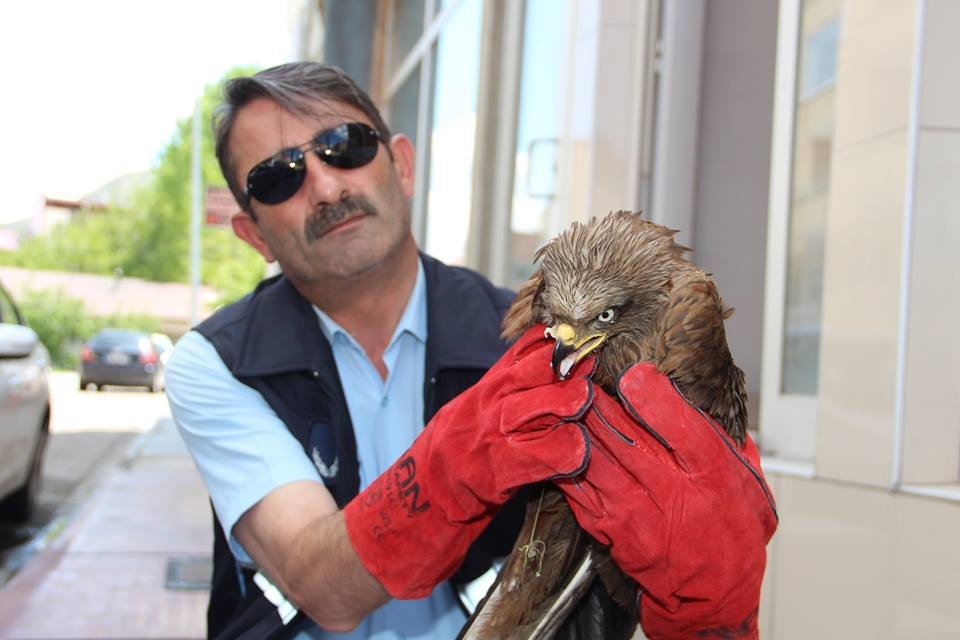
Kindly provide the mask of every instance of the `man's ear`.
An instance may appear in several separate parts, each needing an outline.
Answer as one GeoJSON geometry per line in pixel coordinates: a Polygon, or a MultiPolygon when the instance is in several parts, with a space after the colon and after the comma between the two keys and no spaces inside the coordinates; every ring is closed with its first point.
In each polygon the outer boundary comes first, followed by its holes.
{"type": "Polygon", "coordinates": [[[403,193],[407,199],[413,198],[415,173],[415,153],[412,143],[408,137],[402,134],[394,134],[390,140],[389,145],[392,155],[392,161],[396,172],[400,180],[403,193]]]}
{"type": "Polygon", "coordinates": [[[275,258],[261,235],[258,225],[250,213],[244,211],[240,211],[233,214],[230,219],[231,224],[235,234],[261,254],[268,263],[274,262],[275,258]]]}

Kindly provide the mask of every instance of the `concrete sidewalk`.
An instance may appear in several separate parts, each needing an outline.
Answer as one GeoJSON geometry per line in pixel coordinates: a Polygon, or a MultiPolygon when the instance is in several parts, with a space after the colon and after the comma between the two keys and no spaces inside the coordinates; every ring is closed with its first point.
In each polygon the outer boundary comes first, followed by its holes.
{"type": "Polygon", "coordinates": [[[56,534],[56,521],[48,543],[0,590],[0,640],[116,638],[204,638],[207,591],[190,577],[208,578],[208,560],[212,546],[211,517],[205,490],[171,420],[165,417],[135,442],[117,467],[105,473],[80,508],[62,520],[67,524],[56,534]],[[168,566],[173,558],[186,568],[181,584],[169,586],[168,566]]]}

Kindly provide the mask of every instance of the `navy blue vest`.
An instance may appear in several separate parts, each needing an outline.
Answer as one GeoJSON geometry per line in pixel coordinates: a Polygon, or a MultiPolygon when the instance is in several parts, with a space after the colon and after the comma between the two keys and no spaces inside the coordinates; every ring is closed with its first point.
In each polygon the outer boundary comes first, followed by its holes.
{"type": "MultiPolygon", "coordinates": [[[[238,380],[259,391],[309,455],[318,451],[330,471],[324,482],[341,508],[358,493],[359,479],[357,455],[352,424],[331,351],[312,308],[283,275],[263,281],[250,295],[223,309],[194,329],[212,343],[227,367],[238,380]]],[[[481,276],[467,269],[451,267],[422,254],[426,282],[428,335],[425,366],[424,421],[428,421],[441,406],[477,381],[504,351],[506,346],[499,337],[501,320],[514,295],[509,290],[497,288],[481,276]]],[[[214,513],[214,570],[208,614],[208,637],[227,638],[249,637],[265,638],[282,631],[276,611],[252,582],[252,572],[240,572],[214,513]]],[[[494,558],[508,554],[520,529],[524,511],[525,491],[509,502],[475,543],[452,581],[469,582],[485,572],[494,558]]]]}

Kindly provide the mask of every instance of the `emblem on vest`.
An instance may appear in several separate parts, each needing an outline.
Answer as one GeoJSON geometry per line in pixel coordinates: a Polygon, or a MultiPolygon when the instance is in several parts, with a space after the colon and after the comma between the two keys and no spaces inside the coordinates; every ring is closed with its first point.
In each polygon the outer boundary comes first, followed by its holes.
{"type": "Polygon", "coordinates": [[[311,426],[307,450],[319,474],[327,485],[335,484],[339,470],[339,459],[336,441],[331,424],[323,422],[313,422],[311,426]]]}
{"type": "Polygon", "coordinates": [[[321,477],[327,480],[334,480],[337,475],[339,467],[339,461],[336,456],[333,461],[329,466],[324,462],[318,449],[315,446],[312,451],[312,459],[321,477]]]}

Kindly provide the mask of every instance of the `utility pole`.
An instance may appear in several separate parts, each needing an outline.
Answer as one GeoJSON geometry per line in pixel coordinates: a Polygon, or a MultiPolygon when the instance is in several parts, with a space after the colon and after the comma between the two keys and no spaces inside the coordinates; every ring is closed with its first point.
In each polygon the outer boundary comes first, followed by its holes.
{"type": "Polygon", "coordinates": [[[199,320],[200,268],[201,259],[200,244],[200,231],[202,200],[201,187],[201,101],[199,97],[195,104],[192,125],[192,154],[191,173],[192,195],[190,249],[191,314],[191,326],[195,326],[199,320]]]}

